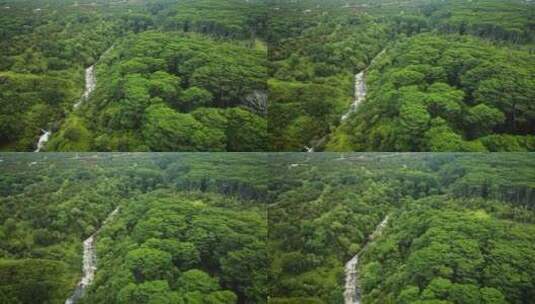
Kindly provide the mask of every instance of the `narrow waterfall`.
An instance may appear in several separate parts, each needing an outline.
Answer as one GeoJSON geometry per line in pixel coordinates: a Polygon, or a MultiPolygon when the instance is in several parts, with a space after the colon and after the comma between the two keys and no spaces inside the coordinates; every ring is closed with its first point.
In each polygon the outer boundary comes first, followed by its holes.
{"type": "Polygon", "coordinates": [[[358,254],[346,263],[345,268],[345,277],[344,302],[346,304],[360,304],[360,289],[356,286],[358,286],[358,275],[357,271],[358,261],[358,254]]]}
{"type": "MultiPolygon", "coordinates": [[[[72,106],[75,111],[83,102],[87,100],[96,87],[96,76],[95,67],[96,63],[85,69],[85,86],[84,91],[82,95],[78,101],[72,106]]],[[[51,131],[41,130],[45,133],[40,136],[37,144],[37,148],[34,152],[40,152],[44,147],[48,141],[51,135],[51,131]]],[[[114,47],[112,46],[102,54],[99,60],[110,51],[114,47]]]]}
{"type": "Polygon", "coordinates": [[[354,98],[353,102],[347,112],[342,115],[341,120],[342,122],[347,119],[350,115],[356,111],[360,103],[365,99],[366,95],[366,86],[364,77],[365,71],[363,71],[355,75],[354,94],[354,98]]]}
{"type": "Polygon", "coordinates": [[[102,224],[100,229],[99,229],[83,242],[83,275],[81,279],[77,285],[73,293],[65,302],[65,304],[75,304],[84,294],[88,286],[90,286],[94,279],[95,273],[97,269],[97,261],[95,241],[98,234],[103,226],[113,218],[119,211],[119,207],[118,207],[110,213],[102,224]]]}
{"type": "MultiPolygon", "coordinates": [[[[367,72],[369,68],[375,64],[378,59],[386,52],[386,47],[374,57],[370,63],[367,68],[366,68],[354,76],[354,94],[353,101],[350,106],[348,110],[342,115],[340,121],[344,123],[350,115],[356,112],[361,102],[365,100],[367,93],[367,89],[365,77],[367,72]]],[[[311,147],[304,146],[304,151],[309,152],[315,152],[316,148],[320,147],[324,142],[328,140],[330,134],[327,134],[320,139],[314,142],[310,143],[311,147]]]]}
{"type": "Polygon", "coordinates": [[[344,304],[360,304],[361,294],[359,283],[358,278],[359,280],[358,268],[359,256],[368,246],[368,244],[380,235],[388,222],[389,218],[387,215],[380,224],[376,228],[374,232],[369,236],[366,244],[361,251],[346,263],[345,268],[345,277],[344,300],[344,304]]]}
{"type": "Polygon", "coordinates": [[[88,99],[91,94],[94,90],[96,86],[96,80],[95,65],[92,65],[86,69],[85,72],[85,88],[82,96],[77,103],[74,104],[73,108],[76,109],[81,105],[81,103],[88,99]]]}
{"type": "Polygon", "coordinates": [[[378,58],[379,58],[387,51],[384,49],[376,55],[372,60],[366,69],[363,70],[359,73],[355,75],[354,86],[354,97],[353,102],[347,112],[344,113],[341,118],[341,122],[344,122],[351,114],[355,112],[362,101],[366,98],[367,90],[365,79],[366,74],[369,68],[374,65],[378,58]]]}
{"type": "Polygon", "coordinates": [[[44,147],[44,146],[49,139],[51,132],[47,130],[41,129],[41,130],[43,133],[39,138],[37,145],[37,149],[33,152],[40,152],[44,147]]]}

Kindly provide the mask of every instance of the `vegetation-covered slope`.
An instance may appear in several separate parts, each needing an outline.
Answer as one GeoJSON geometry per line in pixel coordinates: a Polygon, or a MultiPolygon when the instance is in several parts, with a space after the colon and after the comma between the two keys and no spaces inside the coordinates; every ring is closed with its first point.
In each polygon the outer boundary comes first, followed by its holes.
{"type": "Polygon", "coordinates": [[[282,0],[279,7],[274,7],[270,21],[269,59],[271,63],[268,82],[269,94],[268,124],[271,147],[274,151],[302,151],[305,146],[317,145],[321,138],[329,133],[331,127],[338,124],[343,113],[351,102],[354,74],[368,65],[375,54],[379,53],[389,37],[388,29],[384,24],[380,24],[367,14],[348,14],[348,10],[340,7],[338,1],[319,3],[299,2],[299,4],[289,4],[282,0]]]}
{"type": "Polygon", "coordinates": [[[128,207],[122,209],[120,218],[101,233],[98,253],[101,267],[95,282],[83,303],[150,303],[156,299],[162,303],[238,303],[238,297],[241,303],[262,303],[266,301],[267,284],[265,238],[267,234],[265,212],[259,208],[246,207],[232,199],[214,195],[179,194],[172,192],[153,192],[131,201],[128,207]]]}
{"type": "Polygon", "coordinates": [[[34,151],[41,133],[51,131],[51,138],[42,151],[303,151],[312,148],[317,151],[533,151],[533,51],[535,40],[533,2],[523,0],[398,0],[304,0],[300,1],[278,0],[183,0],[76,1],[72,0],[21,1],[3,0],[1,6],[0,81],[0,149],[10,151],[34,151]],[[72,108],[82,95],[84,69],[96,63],[96,89],[80,108],[72,108]],[[369,94],[358,92],[355,75],[363,71],[364,89],[370,88],[369,94]],[[363,101],[353,105],[355,95],[363,95],[363,101]]]}
{"type": "Polygon", "coordinates": [[[265,156],[252,154],[111,154],[4,154],[0,155],[0,223],[0,293],[3,303],[65,303],[79,280],[82,262],[82,241],[97,232],[97,268],[96,277],[82,299],[83,303],[259,303],[266,302],[267,291],[266,252],[267,222],[265,209],[267,174],[265,156]],[[108,223],[102,224],[110,212],[119,206],[118,212],[108,223]]]}
{"type": "Polygon", "coordinates": [[[479,199],[449,199],[442,196],[433,196],[410,203],[396,215],[384,238],[374,244],[363,256],[361,283],[364,295],[363,303],[528,303],[534,297],[533,293],[535,262],[533,257],[535,224],[533,222],[533,211],[519,208],[515,210],[498,201],[479,199]]]}
{"type": "Polygon", "coordinates": [[[441,36],[422,34],[401,41],[387,50],[367,73],[368,89],[367,98],[355,115],[351,116],[332,139],[327,147],[338,150],[403,151],[518,151],[535,149],[535,118],[534,114],[535,86],[535,66],[527,63],[535,61],[535,56],[525,51],[495,46],[483,40],[457,35],[441,36]]]}
{"type": "Polygon", "coordinates": [[[31,1],[2,1],[0,8],[0,149],[18,151],[34,150],[41,129],[49,128],[49,123],[61,120],[66,110],[72,108],[72,104],[81,96],[84,83],[83,68],[93,63],[125,28],[125,24],[114,20],[122,16],[123,12],[112,7],[106,11],[92,6],[75,7],[55,1],[42,1],[38,3],[31,1]]]}
{"type": "Polygon", "coordinates": [[[534,220],[535,156],[530,154],[375,153],[371,154],[297,153],[258,154],[254,153],[169,154],[147,153],[63,154],[0,154],[0,294],[10,303],[63,303],[72,292],[81,274],[82,241],[93,235],[96,239],[97,274],[78,303],[301,303],[344,303],[344,264],[359,253],[358,284],[363,303],[529,303],[535,283],[532,273],[535,266],[534,220]],[[389,221],[381,234],[370,241],[370,235],[388,214],[389,221]],[[109,213],[118,207],[118,213],[105,223],[109,213]]]}
{"type": "Polygon", "coordinates": [[[2,1],[0,23],[7,25],[1,29],[0,70],[0,146],[1,150],[20,151],[35,150],[39,136],[44,130],[52,132],[51,142],[43,148],[48,151],[170,151],[262,151],[267,149],[266,94],[266,49],[261,39],[265,34],[266,15],[263,2],[227,1],[137,1],[97,2],[48,0],[42,1],[2,1]],[[96,63],[96,88],[83,103],[84,107],[72,108],[81,98],[84,85],[84,69],[96,63]],[[150,126],[143,125],[144,120],[150,122],[150,126]],[[148,133],[141,133],[142,129],[149,129],[148,133]],[[114,50],[105,53],[112,45],[114,50]],[[192,111],[201,107],[193,116],[192,111]],[[151,52],[152,48],[161,50],[151,52]]]}
{"type": "Polygon", "coordinates": [[[532,53],[535,37],[533,26],[533,3],[513,0],[447,1],[422,0],[402,1],[276,1],[270,20],[270,48],[269,57],[272,62],[268,83],[270,93],[269,120],[269,132],[272,149],[278,151],[301,151],[308,147],[317,150],[356,151],[520,151],[533,150],[533,58],[532,53]],[[450,96],[446,88],[436,88],[432,93],[450,105],[458,104],[459,116],[444,118],[444,111],[439,115],[436,108],[422,96],[407,96],[403,85],[389,86],[385,80],[392,71],[404,68],[415,68],[427,77],[404,79],[423,90],[437,81],[464,92],[462,98],[457,94],[450,96]],[[355,74],[364,70],[365,84],[377,90],[369,92],[354,114],[347,116],[355,93],[355,74]],[[439,49],[445,50],[444,54],[457,59],[456,64],[443,60],[437,63],[439,49]],[[376,59],[383,64],[366,69],[381,50],[387,51],[376,59]],[[398,124],[403,114],[423,117],[411,117],[408,124],[398,124]],[[444,76],[437,75],[439,67],[456,71],[444,76]],[[388,96],[376,94],[379,87],[382,92],[389,92],[388,96]],[[419,100],[420,109],[415,109],[414,99],[419,100]],[[422,108],[427,106],[435,108],[426,113],[422,108]],[[409,102],[413,105],[410,109],[401,107],[409,102]],[[464,75],[472,70],[474,76],[464,75]],[[413,57],[407,61],[407,52],[413,57]]]}
{"type": "Polygon", "coordinates": [[[58,136],[49,143],[49,150],[88,150],[107,151],[111,150],[154,151],[254,151],[266,149],[266,121],[263,117],[265,109],[257,102],[265,90],[265,60],[262,52],[193,34],[187,35],[176,32],[163,33],[150,31],[124,38],[122,43],[114,48],[105,56],[97,67],[97,87],[92,97],[82,105],[79,111],[69,117],[58,136]]]}
{"type": "Polygon", "coordinates": [[[269,206],[270,303],[344,303],[344,264],[359,252],[358,274],[362,303],[529,303],[535,283],[533,275],[535,247],[533,240],[534,218],[534,156],[529,154],[346,154],[319,153],[315,154],[287,154],[272,157],[279,176],[271,182],[273,201],[269,206]],[[386,215],[390,215],[388,224],[380,236],[369,242],[369,237],[386,215]]]}

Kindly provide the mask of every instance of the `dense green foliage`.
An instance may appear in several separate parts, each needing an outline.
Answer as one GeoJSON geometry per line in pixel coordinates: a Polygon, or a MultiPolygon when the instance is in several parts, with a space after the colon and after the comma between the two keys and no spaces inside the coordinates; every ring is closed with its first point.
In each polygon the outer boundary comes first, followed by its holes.
{"type": "Polygon", "coordinates": [[[2,0],[0,9],[0,149],[6,151],[30,151],[35,149],[40,134],[45,130],[53,132],[43,151],[300,151],[307,149],[337,151],[531,151],[535,149],[533,108],[534,88],[533,52],[535,41],[533,2],[521,0],[327,0],[180,0],[77,1],[73,0],[18,1],[2,0]],[[72,108],[80,99],[84,82],[84,69],[96,63],[97,88],[78,108],[72,108]],[[356,111],[348,112],[355,96],[355,74],[363,71],[369,92],[356,111]]]}
{"type": "Polygon", "coordinates": [[[306,147],[313,147],[317,150],[357,151],[531,151],[535,149],[533,135],[534,129],[533,105],[534,95],[533,47],[535,40],[533,4],[522,1],[481,0],[477,1],[447,0],[379,1],[323,1],[307,0],[303,1],[277,1],[272,11],[268,37],[270,45],[269,58],[271,62],[268,84],[270,94],[269,119],[269,133],[272,149],[276,151],[301,151],[306,147]],[[368,67],[364,77],[370,90],[365,101],[359,106],[356,112],[342,122],[341,117],[347,112],[353,99],[354,87],[354,75],[368,67]],[[370,66],[374,57],[384,49],[387,53],[377,57],[377,65],[370,66]]]}
{"type": "Polygon", "coordinates": [[[325,135],[329,134],[331,127],[338,124],[351,99],[353,74],[367,66],[375,54],[379,53],[389,36],[386,26],[377,22],[367,14],[348,14],[346,9],[340,8],[337,3],[326,2],[316,5],[322,9],[304,10],[313,4],[306,2],[298,4],[281,4],[273,14],[270,25],[270,78],[268,82],[269,94],[268,125],[271,147],[275,151],[302,151],[304,146],[317,145],[325,135]]]}
{"type": "Polygon", "coordinates": [[[44,148],[48,151],[267,151],[266,90],[266,49],[261,40],[265,32],[266,16],[263,2],[249,2],[231,0],[175,1],[160,0],[142,1],[95,2],[47,0],[42,2],[28,1],[2,1],[0,20],[2,41],[0,47],[0,150],[34,151],[41,129],[52,130],[52,139],[44,148]],[[96,63],[96,89],[80,108],[72,108],[81,99],[84,83],[84,69],[96,63]]]}
{"type": "Polygon", "coordinates": [[[247,102],[246,97],[265,90],[265,73],[263,52],[194,35],[184,36],[178,33],[162,33],[149,31],[126,38],[121,44],[110,51],[98,66],[97,77],[100,82],[92,98],[82,106],[81,110],[69,117],[58,137],[54,138],[48,146],[50,150],[89,150],[108,151],[112,150],[153,151],[253,151],[266,149],[266,120],[260,115],[261,109],[237,107],[247,102]]]}
{"type": "Polygon", "coordinates": [[[207,34],[220,37],[242,39],[253,39],[264,36],[267,24],[266,1],[258,0],[251,0],[247,1],[239,0],[227,0],[223,1],[203,0],[187,0],[185,1],[180,1],[176,6],[172,6],[165,15],[170,16],[165,27],[176,30],[191,31],[207,34]]]}
{"type": "Polygon", "coordinates": [[[266,252],[264,239],[268,233],[264,213],[253,210],[246,210],[232,199],[223,198],[219,196],[193,195],[181,196],[172,192],[154,192],[134,199],[122,213],[121,218],[106,228],[100,236],[99,256],[103,257],[100,261],[102,265],[94,286],[85,303],[154,303],[152,298],[158,298],[161,303],[236,303],[239,297],[243,303],[265,303],[267,276],[265,271],[266,263],[266,252]]]}
{"type": "Polygon", "coordinates": [[[258,154],[254,153],[168,154],[163,153],[45,154],[0,154],[0,294],[10,303],[62,303],[70,294],[80,275],[82,241],[96,232],[97,275],[80,303],[265,303],[269,294],[269,303],[343,303],[344,264],[356,254],[360,256],[358,267],[363,303],[528,303],[533,296],[535,263],[535,181],[535,155],[498,153],[493,154],[377,153],[372,154],[296,153],[258,154]],[[382,234],[370,241],[370,235],[388,214],[390,220],[382,234]],[[118,213],[108,221],[103,221],[118,206],[118,213]]]}
{"type": "Polygon", "coordinates": [[[385,238],[373,245],[363,258],[361,283],[365,296],[362,303],[527,303],[533,298],[535,262],[533,256],[535,249],[533,210],[519,209],[514,211],[502,202],[479,199],[446,199],[440,196],[434,196],[409,203],[395,218],[395,222],[385,238]]]}
{"type": "Polygon", "coordinates": [[[535,100],[535,66],[526,63],[535,61],[535,56],[526,52],[496,47],[482,40],[456,35],[441,37],[425,34],[401,41],[386,52],[368,72],[368,96],[358,112],[338,130],[340,138],[332,138],[328,148],[377,151],[518,151],[535,149],[535,121],[533,100],[535,100]]]}
{"type": "Polygon", "coordinates": [[[284,154],[273,157],[274,170],[279,173],[271,182],[270,190],[273,199],[268,208],[269,215],[270,303],[343,303],[344,264],[360,251],[359,275],[363,303],[528,303],[533,298],[535,261],[535,244],[533,234],[535,227],[535,194],[534,156],[529,154],[348,154],[284,154]],[[381,236],[369,243],[368,238],[378,224],[388,214],[390,219],[381,236]]]}
{"type": "Polygon", "coordinates": [[[92,64],[118,34],[125,30],[125,25],[112,21],[113,16],[122,16],[121,11],[111,8],[101,10],[90,6],[74,7],[60,4],[56,1],[43,1],[38,5],[29,1],[3,1],[0,11],[0,148],[4,150],[26,151],[34,148],[41,128],[48,128],[50,123],[61,119],[67,109],[71,108],[74,101],[81,95],[83,86],[83,67],[92,64]]]}
{"type": "Polygon", "coordinates": [[[264,303],[267,295],[267,254],[265,240],[267,236],[267,222],[265,208],[267,176],[265,156],[255,154],[202,154],[146,154],[17,154],[0,154],[0,287],[1,303],[64,303],[79,279],[82,260],[82,240],[97,231],[97,277],[83,299],[83,303],[264,303]],[[104,218],[117,206],[120,212],[103,225],[104,218]]]}

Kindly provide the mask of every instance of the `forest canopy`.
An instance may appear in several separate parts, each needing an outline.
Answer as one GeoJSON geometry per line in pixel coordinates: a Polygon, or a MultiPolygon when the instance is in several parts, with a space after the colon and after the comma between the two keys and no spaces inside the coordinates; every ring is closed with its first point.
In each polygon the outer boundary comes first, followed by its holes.
{"type": "Polygon", "coordinates": [[[531,151],[535,150],[533,55],[535,40],[533,2],[521,0],[417,0],[401,1],[379,0],[303,0],[299,1],[237,0],[155,0],[81,1],[68,0],[24,1],[2,0],[0,7],[0,151],[384,151],[531,151]]]}
{"type": "Polygon", "coordinates": [[[0,149],[8,151],[32,151],[39,147],[42,151],[267,151],[267,73],[266,48],[263,41],[266,19],[262,2],[224,1],[205,0],[201,1],[99,1],[93,2],[48,0],[44,1],[2,1],[0,7],[0,102],[0,149]],[[41,149],[38,145],[40,135],[50,132],[50,141],[45,140],[41,149]]]}
{"type": "Polygon", "coordinates": [[[495,46],[480,39],[456,35],[441,37],[435,35],[421,34],[400,42],[387,51],[368,72],[368,97],[361,110],[339,129],[340,137],[334,137],[328,145],[334,149],[342,149],[380,151],[532,151],[535,147],[535,121],[533,100],[535,100],[535,66],[525,63],[535,61],[533,54],[495,46]],[[344,147],[342,141],[349,145],[344,147]]]}
{"type": "Polygon", "coordinates": [[[74,289],[82,274],[82,240],[96,237],[96,276],[79,303],[216,303],[220,304],[265,303],[267,295],[267,253],[266,249],[267,223],[265,208],[267,176],[266,157],[243,154],[157,154],[153,153],[133,154],[52,154],[0,154],[0,165],[0,292],[2,303],[64,303],[74,289]]]}
{"type": "Polygon", "coordinates": [[[535,40],[533,3],[526,1],[479,0],[475,1],[452,0],[394,1],[325,1],[308,0],[304,1],[280,1],[272,8],[269,41],[269,135],[273,151],[373,151],[534,151],[534,130],[533,112],[534,88],[533,52],[535,40]],[[357,76],[363,72],[361,81],[357,76]]]}
{"type": "Polygon", "coordinates": [[[476,303],[528,303],[533,296],[535,261],[535,210],[535,156],[528,153],[150,153],[5,153],[0,155],[0,291],[8,303],[63,303],[73,293],[81,276],[86,276],[87,251],[95,254],[95,276],[76,303],[204,303],[241,304],[268,303],[343,303],[347,289],[344,266],[358,254],[358,283],[362,303],[425,303],[434,302],[457,304],[476,303]],[[382,232],[376,232],[382,221],[382,232]]]}
{"type": "Polygon", "coordinates": [[[103,84],[95,89],[93,98],[68,119],[82,116],[79,122],[72,123],[68,121],[49,145],[51,150],[75,150],[78,145],[89,145],[89,150],[108,151],[119,150],[150,151],[255,151],[267,149],[265,141],[267,124],[261,109],[255,108],[256,104],[250,103],[248,97],[265,91],[265,61],[262,56],[262,52],[196,35],[173,34],[149,31],[125,38],[121,45],[113,48],[97,68],[97,73],[103,84]],[[71,133],[84,133],[91,133],[85,138],[71,137],[71,133]],[[90,138],[90,143],[82,143],[90,138]]]}
{"type": "Polygon", "coordinates": [[[361,303],[433,303],[456,304],[479,303],[529,303],[534,296],[535,246],[535,196],[534,155],[501,153],[489,154],[453,153],[343,153],[286,153],[272,156],[273,170],[279,173],[270,181],[270,189],[273,199],[268,207],[269,233],[269,285],[270,303],[343,303],[347,287],[344,274],[344,265],[358,253],[360,259],[357,268],[361,303]],[[389,219],[382,233],[372,241],[370,236],[384,219],[389,219]]]}

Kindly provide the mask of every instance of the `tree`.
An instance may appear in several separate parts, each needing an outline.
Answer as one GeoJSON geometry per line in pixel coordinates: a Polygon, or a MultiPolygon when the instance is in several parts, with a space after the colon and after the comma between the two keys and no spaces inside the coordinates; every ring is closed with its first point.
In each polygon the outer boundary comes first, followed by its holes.
{"type": "Polygon", "coordinates": [[[181,296],[176,292],[172,291],[169,286],[167,281],[163,281],[150,281],[139,284],[130,283],[119,291],[117,299],[118,303],[123,304],[133,303],[146,304],[181,304],[185,303],[181,296]]]}
{"type": "Polygon", "coordinates": [[[213,97],[211,93],[205,89],[193,86],[183,91],[180,96],[180,100],[178,104],[179,109],[184,112],[189,112],[194,110],[200,107],[205,107],[210,106],[213,99],[213,97]]]}
{"type": "Polygon", "coordinates": [[[405,69],[401,70],[392,72],[391,77],[392,81],[397,88],[401,88],[401,87],[413,85],[417,85],[421,84],[425,77],[425,75],[421,73],[408,69],[405,69]]]}
{"type": "Polygon", "coordinates": [[[227,139],[227,151],[263,151],[267,149],[267,120],[248,111],[240,108],[231,108],[226,111],[225,115],[228,121],[228,125],[225,131],[227,139]]]}
{"type": "Polygon", "coordinates": [[[150,79],[150,86],[149,90],[151,97],[161,97],[165,101],[171,105],[175,104],[179,95],[181,94],[181,89],[180,85],[181,79],[178,77],[167,73],[163,71],[158,71],[151,74],[150,79]]]}
{"type": "Polygon", "coordinates": [[[481,303],[480,293],[478,287],[474,285],[470,284],[453,284],[451,288],[449,297],[450,301],[455,303],[470,304],[476,304],[481,303]]]}
{"type": "Polygon", "coordinates": [[[415,303],[419,298],[419,292],[420,294],[418,287],[414,286],[408,286],[408,287],[401,291],[400,295],[398,296],[397,301],[401,304],[408,304],[415,303]]]}
{"type": "Polygon", "coordinates": [[[217,279],[211,277],[206,273],[200,270],[192,269],[182,273],[177,282],[178,289],[184,292],[193,292],[197,291],[205,294],[213,292],[219,290],[219,284],[217,279]]]}
{"type": "Polygon", "coordinates": [[[469,109],[468,114],[466,118],[467,122],[473,127],[469,129],[472,131],[470,135],[473,137],[481,137],[490,134],[495,127],[504,123],[505,121],[505,116],[502,112],[495,108],[488,106],[484,104],[479,104],[469,109]]]}
{"type": "Polygon", "coordinates": [[[2,282],[2,287],[0,290],[0,294],[6,293],[7,298],[13,299],[15,303],[19,303],[28,304],[37,302],[41,303],[52,302],[59,302],[64,301],[64,291],[71,288],[67,272],[67,265],[63,262],[56,261],[45,259],[0,259],[0,282],[2,282]]]}
{"type": "Polygon", "coordinates": [[[177,113],[170,108],[161,104],[150,106],[146,111],[143,132],[144,137],[151,150],[156,151],[191,151],[202,150],[206,151],[213,150],[223,150],[225,139],[221,133],[216,133],[207,128],[195,119],[192,115],[188,114],[177,113]]]}
{"type": "Polygon", "coordinates": [[[401,106],[399,116],[401,129],[399,131],[402,135],[401,141],[396,149],[404,151],[411,151],[420,150],[421,140],[424,133],[429,127],[431,117],[422,102],[425,97],[422,93],[418,92],[415,87],[407,87],[402,90],[402,98],[403,102],[401,106]]]}
{"type": "Polygon", "coordinates": [[[455,124],[459,120],[464,97],[464,92],[460,90],[457,90],[444,83],[436,82],[427,89],[426,102],[430,114],[434,117],[439,116],[455,124]]]}
{"type": "Polygon", "coordinates": [[[170,239],[159,239],[151,238],[142,245],[145,246],[165,251],[172,255],[172,258],[174,265],[183,270],[192,268],[196,266],[200,263],[200,258],[199,253],[194,244],[190,242],[180,242],[176,240],[170,239]]]}
{"type": "Polygon", "coordinates": [[[222,281],[226,286],[230,286],[235,290],[245,295],[249,299],[255,302],[262,302],[267,292],[267,283],[268,285],[267,274],[263,271],[268,268],[267,261],[267,253],[265,249],[265,245],[259,242],[254,242],[249,248],[245,248],[228,252],[220,261],[223,273],[222,277],[222,281]]]}
{"type": "Polygon", "coordinates": [[[486,287],[480,289],[482,303],[485,304],[506,304],[507,302],[503,294],[498,290],[494,288],[490,288],[486,287]]]}
{"type": "Polygon", "coordinates": [[[137,282],[142,282],[148,280],[158,280],[167,278],[172,265],[172,258],[170,254],[160,250],[148,248],[140,248],[128,252],[125,263],[132,272],[137,282]]]}
{"type": "Polygon", "coordinates": [[[451,287],[452,289],[452,284],[450,280],[441,278],[440,277],[432,280],[430,283],[422,293],[422,298],[430,300],[435,299],[440,299],[444,300],[448,298],[451,287]]]}
{"type": "Polygon", "coordinates": [[[226,290],[222,291],[216,291],[209,294],[204,298],[205,303],[210,304],[236,304],[238,299],[238,298],[233,292],[226,290]]]}
{"type": "Polygon", "coordinates": [[[381,268],[382,268],[380,264],[376,262],[371,262],[373,263],[366,264],[362,273],[364,273],[363,274],[360,279],[360,283],[363,290],[370,291],[374,289],[382,280],[381,274],[382,270],[381,268]]]}

